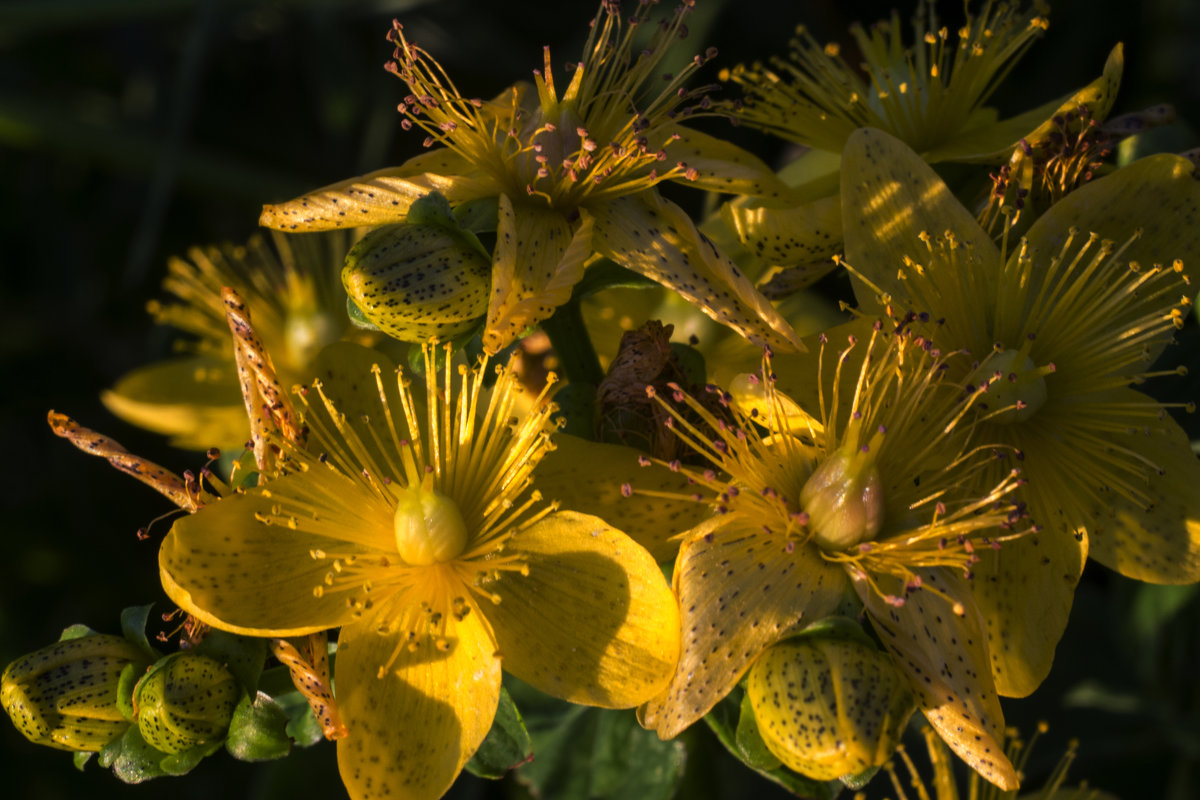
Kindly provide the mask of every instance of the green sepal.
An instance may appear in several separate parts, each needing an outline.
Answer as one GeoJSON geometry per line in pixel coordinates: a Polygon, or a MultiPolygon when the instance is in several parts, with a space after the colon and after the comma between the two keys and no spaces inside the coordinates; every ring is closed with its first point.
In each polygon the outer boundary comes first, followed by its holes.
{"type": "Polygon", "coordinates": [[[236,679],[246,693],[252,695],[257,692],[258,684],[267,655],[267,644],[265,639],[248,637],[212,629],[194,649],[195,653],[206,656],[223,664],[236,679]]]}
{"type": "Polygon", "coordinates": [[[494,232],[498,226],[498,196],[493,196],[465,201],[454,208],[453,212],[459,226],[475,234],[487,232],[494,232]]]}
{"type": "Polygon", "coordinates": [[[146,671],[146,664],[129,663],[123,668],[118,681],[116,703],[118,710],[125,719],[132,722],[134,718],[134,707],[133,698],[137,683],[146,671]]]}
{"type": "Polygon", "coordinates": [[[82,772],[90,759],[97,754],[93,752],[77,751],[73,755],[73,764],[76,769],[82,772]]]}
{"type": "Polygon", "coordinates": [[[786,637],[783,641],[812,638],[852,640],[874,649],[879,649],[877,643],[857,620],[847,617],[834,615],[825,617],[806,627],[794,636],[786,637]]]}
{"type": "Polygon", "coordinates": [[[346,302],[346,309],[348,318],[354,327],[365,330],[372,331],[381,331],[381,328],[369,320],[359,306],[354,302],[352,298],[347,297],[346,302]]]}
{"type": "Polygon", "coordinates": [[[223,741],[219,739],[215,741],[202,746],[198,746],[178,753],[165,756],[161,761],[159,765],[164,774],[178,776],[186,774],[196,767],[204,758],[212,754],[221,747],[223,741]]]}
{"type": "MultiPolygon", "coordinates": [[[[492,261],[492,253],[484,247],[473,231],[463,225],[452,210],[446,198],[438,192],[432,192],[413,202],[407,213],[406,222],[410,224],[435,226],[443,229],[474,249],[488,261],[492,261]]],[[[498,224],[498,200],[496,200],[492,212],[493,231],[498,224]]]]}
{"type": "Polygon", "coordinates": [[[735,742],[744,763],[759,771],[769,771],[781,769],[784,765],[768,748],[760,733],[749,696],[747,693],[742,699],[738,721],[735,733],[735,742]]]}
{"type": "Polygon", "coordinates": [[[511,770],[533,759],[532,741],[519,711],[505,688],[501,687],[499,705],[491,728],[475,754],[465,767],[472,774],[482,778],[499,779],[511,770]]]}
{"type": "Polygon", "coordinates": [[[99,634],[98,632],[86,625],[82,624],[75,624],[68,627],[63,630],[58,641],[66,641],[99,634]]]}
{"type": "Polygon", "coordinates": [[[257,487],[259,473],[254,454],[253,449],[244,449],[232,463],[229,473],[230,479],[230,488],[235,489],[257,487]]]}
{"type": "Polygon", "coordinates": [[[290,753],[292,742],[288,735],[289,715],[283,706],[264,693],[260,692],[253,698],[249,695],[244,696],[235,708],[224,747],[235,759],[252,762],[272,760],[284,757],[290,753]]]}
{"type": "Polygon", "coordinates": [[[847,788],[853,791],[859,790],[866,786],[876,775],[882,767],[876,766],[855,774],[843,776],[839,779],[847,788]]]}
{"type": "Polygon", "coordinates": [[[686,752],[682,741],[661,741],[653,732],[640,728],[632,710],[616,711],[582,707],[549,697],[506,675],[505,683],[522,713],[533,744],[535,759],[517,770],[515,777],[537,797],[576,797],[600,800],[637,797],[641,800],[667,800],[675,794],[682,776],[686,752]]]}
{"type": "Polygon", "coordinates": [[[98,763],[104,767],[111,767],[114,775],[124,783],[135,784],[168,774],[161,768],[161,762],[167,756],[145,742],[135,724],[127,729],[125,733],[105,746],[99,753],[98,763]]]}
{"type": "Polygon", "coordinates": [[[818,781],[798,774],[782,766],[776,769],[760,769],[747,761],[738,745],[737,733],[745,691],[738,685],[703,718],[724,747],[739,760],[759,774],[795,794],[813,800],[832,800],[839,793],[842,786],[841,781],[818,781]]]}
{"type": "Polygon", "coordinates": [[[150,643],[146,635],[146,628],[151,610],[152,604],[128,607],[122,610],[120,618],[123,636],[141,650],[151,664],[164,657],[150,643]]]}

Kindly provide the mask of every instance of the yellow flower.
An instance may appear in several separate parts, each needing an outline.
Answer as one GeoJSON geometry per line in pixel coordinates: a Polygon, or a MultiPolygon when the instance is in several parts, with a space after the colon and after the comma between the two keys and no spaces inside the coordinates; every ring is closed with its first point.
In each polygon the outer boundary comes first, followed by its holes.
{"type": "Polygon", "coordinates": [[[1014,471],[977,496],[964,495],[960,488],[989,461],[992,452],[969,448],[970,427],[962,423],[982,389],[964,393],[962,385],[942,380],[950,359],[902,326],[861,319],[849,325],[848,348],[836,353],[822,343],[817,361],[798,355],[796,381],[818,382],[821,419],[813,419],[774,388],[770,362],[764,365],[765,379],[747,375],[735,381],[727,398],[737,424],[724,424],[680,391],[674,397],[706,421],[706,431],[673,414],[679,435],[710,460],[714,469],[696,470],[674,465],[713,495],[713,516],[686,534],[673,573],[684,633],[681,659],[669,689],[642,707],[643,723],[668,739],[701,717],[732,689],[763,651],[790,633],[832,614],[864,612],[908,679],[924,713],[956,752],[989,780],[1006,787],[1016,786],[1016,775],[999,747],[1004,721],[991,677],[985,631],[966,578],[979,550],[1024,534],[1021,510],[1004,499],[1019,483],[1014,471]]]}
{"type": "Polygon", "coordinates": [[[1124,67],[1121,45],[1112,50],[1101,77],[1075,93],[1002,121],[986,101],[1021,55],[1049,25],[1042,12],[1022,9],[1019,3],[988,2],[955,33],[940,25],[931,3],[921,1],[913,21],[913,40],[906,42],[898,12],[865,30],[857,24],[850,30],[863,60],[861,72],[843,60],[838,44],[819,45],[804,28],[798,28],[789,59],[772,58],[770,67],[759,64],[723,72],[722,77],[741,86],[746,98],[731,111],[736,120],[812,149],[782,172],[781,179],[798,188],[786,202],[772,199],[735,201],[722,209],[723,217],[744,245],[768,264],[790,266],[819,261],[807,270],[812,281],[833,267],[827,258],[840,250],[842,221],[837,192],[838,155],[852,132],[861,127],[878,128],[898,137],[931,163],[942,161],[996,162],[1007,159],[1021,140],[1037,145],[1055,132],[1054,118],[1086,104],[1093,119],[1103,120],[1111,109],[1124,67]]]}
{"type": "Polygon", "coordinates": [[[247,440],[248,427],[220,289],[233,286],[253,307],[256,331],[263,338],[287,386],[304,378],[320,349],[343,336],[349,327],[339,275],[349,239],[341,233],[316,236],[273,236],[273,248],[256,236],[244,246],[196,247],[189,250],[188,259],[171,258],[163,287],[176,301],[148,304],[157,323],[171,325],[195,338],[177,345],[189,354],[138,368],[124,376],[101,397],[111,412],[134,425],[170,436],[173,445],[191,449],[239,447],[247,440]]]}
{"type": "Polygon", "coordinates": [[[1133,579],[1182,584],[1200,579],[1200,469],[1183,431],[1160,404],[1131,387],[1156,374],[1151,366],[1182,324],[1190,290],[1179,258],[1192,258],[1200,245],[1200,189],[1189,161],[1165,154],[1144,159],[1083,187],[1050,208],[1018,243],[996,245],[932,170],[904,144],[882,132],[864,129],[851,136],[843,157],[842,200],[847,222],[846,257],[856,276],[860,303],[870,306],[881,293],[900,309],[933,315],[938,321],[928,326],[941,344],[992,359],[971,376],[961,368],[958,378],[975,382],[996,377],[979,430],[984,442],[1006,445],[1021,453],[1030,515],[1046,530],[985,557],[976,570],[975,590],[988,625],[997,683],[1002,694],[1022,696],[1032,691],[1047,674],[1070,608],[1073,592],[1087,555],[1133,579]]]}
{"type": "Polygon", "coordinates": [[[678,617],[674,597],[649,553],[596,517],[539,506],[540,495],[529,491],[535,467],[550,447],[552,406],[545,397],[521,420],[512,416],[520,384],[508,369],[499,369],[489,398],[484,386],[486,368],[460,369],[461,383],[455,388],[449,358],[440,370],[426,349],[426,392],[414,396],[404,375],[395,376],[377,353],[348,344],[329,347],[318,368],[320,380],[301,394],[301,414],[310,431],[306,450],[279,441],[281,460],[264,485],[227,496],[176,522],[160,550],[160,573],[167,592],[180,607],[212,626],[256,636],[295,636],[341,626],[334,682],[348,736],[337,743],[340,772],[352,798],[436,798],[446,791],[491,727],[500,692],[500,665],[536,688],[576,703],[629,708],[663,689],[678,656],[678,617]]]}
{"type": "Polygon", "coordinates": [[[427,133],[426,146],[442,145],[401,165],[320,189],[291,201],[265,207],[260,222],[287,232],[397,222],[416,198],[437,189],[454,205],[495,197],[498,203],[497,242],[493,256],[492,289],[483,339],[486,351],[496,353],[567,301],[589,258],[596,252],[670,287],[711,316],[753,340],[789,350],[798,345],[797,337],[746,277],[700,233],[682,209],[659,195],[656,185],[669,179],[726,192],[769,193],[785,190],[758,159],[718,139],[682,127],[675,121],[707,103],[702,90],[688,91],[683,83],[716,52],[697,57],[665,81],[655,72],[675,41],[684,35],[688,3],[657,28],[644,50],[638,35],[650,22],[651,4],[641,3],[628,19],[621,18],[620,2],[604,2],[593,23],[583,54],[562,94],[554,81],[549,52],[532,85],[520,82],[491,102],[463,97],[433,57],[407,39],[398,23],[390,37],[397,47],[391,68],[412,92],[400,105],[405,128],[419,127],[427,133]]]}

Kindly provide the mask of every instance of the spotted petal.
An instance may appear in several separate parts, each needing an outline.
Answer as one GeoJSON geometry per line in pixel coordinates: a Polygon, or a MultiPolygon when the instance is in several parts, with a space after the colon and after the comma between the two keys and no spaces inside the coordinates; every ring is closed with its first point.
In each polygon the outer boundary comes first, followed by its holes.
{"type": "Polygon", "coordinates": [[[528,575],[509,571],[487,586],[501,602],[484,610],[493,627],[506,670],[544,692],[576,703],[612,708],[628,708],[643,702],[665,687],[679,655],[679,621],[676,601],[656,563],[644,549],[597,517],[565,511],[552,514],[513,536],[503,552],[528,564],[528,575]]]}
{"type": "Polygon", "coordinates": [[[679,136],[674,142],[666,147],[667,160],[672,163],[681,162],[696,171],[694,179],[689,179],[688,185],[701,190],[782,200],[791,196],[792,190],[777,177],[769,167],[756,156],[725,140],[679,125],[665,126],[665,130],[679,136]]]}
{"type": "MultiPolygon", "coordinates": [[[[918,237],[923,232],[936,237],[950,230],[972,254],[978,269],[986,279],[998,270],[999,251],[966,208],[955,197],[934,170],[901,141],[876,129],[860,129],[850,136],[843,154],[841,191],[846,260],[870,285],[865,287],[856,279],[855,290],[860,306],[872,307],[879,291],[901,299],[910,295],[899,273],[906,257],[925,265],[930,255],[918,237]]],[[[959,318],[986,320],[989,309],[980,307],[956,308],[961,299],[974,299],[980,304],[984,298],[978,293],[945,301],[959,318]]],[[[928,310],[949,313],[944,308],[928,310]]]]}
{"type": "Polygon", "coordinates": [[[475,614],[469,614],[461,621],[450,619],[446,628],[447,652],[438,652],[428,640],[413,653],[406,648],[400,634],[379,635],[364,624],[344,628],[340,634],[335,676],[337,699],[350,734],[338,742],[337,753],[340,774],[352,800],[394,799],[407,800],[434,800],[444,795],[487,734],[499,701],[501,666],[485,623],[475,614]],[[378,676],[382,666],[391,663],[382,677],[378,676]]]}
{"type": "Polygon", "coordinates": [[[665,739],[673,738],[709,711],[721,699],[728,694],[762,651],[802,625],[832,613],[840,600],[845,581],[842,570],[823,561],[813,547],[799,546],[789,554],[778,537],[733,525],[713,531],[714,525],[701,525],[685,543],[676,562],[674,584],[680,602],[684,649],[668,689],[641,708],[642,723],[665,739]]]}
{"type": "Polygon", "coordinates": [[[766,344],[787,352],[802,348],[800,340],[785,320],[755,288],[750,280],[698,230],[682,209],[653,192],[645,192],[585,210],[585,217],[595,220],[594,248],[623,266],[643,274],[677,292],[711,318],[732,328],[759,345],[766,344]]]}
{"type": "Polygon", "coordinates": [[[840,200],[836,194],[803,203],[781,207],[768,204],[743,203],[727,204],[721,208],[722,219],[733,229],[742,245],[768,264],[789,267],[816,261],[828,261],[828,271],[835,267],[830,258],[842,248],[842,212],[840,200]]]}
{"type": "Polygon", "coordinates": [[[1022,139],[1032,143],[1043,141],[1058,130],[1052,119],[1086,105],[1092,119],[1104,120],[1111,109],[1120,85],[1124,65],[1122,45],[1118,43],[1109,54],[1101,76],[1076,92],[996,124],[974,127],[959,137],[924,154],[925,159],[931,163],[942,161],[997,162],[1008,157],[1022,139]]]}
{"type": "MultiPolygon", "coordinates": [[[[891,605],[865,580],[854,580],[855,587],[882,642],[896,658],[897,665],[906,672],[927,719],[956,754],[988,780],[1007,791],[1018,788],[1018,775],[1003,751],[1004,719],[991,676],[983,623],[966,583],[949,569],[917,570],[926,587],[908,593],[902,606],[891,605]],[[963,605],[961,616],[953,612],[949,598],[963,605]]],[[[897,597],[905,594],[897,579],[877,575],[879,589],[897,597]]]]}
{"type": "Polygon", "coordinates": [[[545,206],[514,203],[504,194],[499,197],[497,239],[493,262],[492,292],[483,339],[485,349],[494,355],[520,336],[526,328],[550,317],[556,308],[567,301],[575,284],[582,278],[585,260],[591,253],[592,225],[588,219],[577,225],[571,223],[561,212],[545,206]]]}
{"type": "Polygon", "coordinates": [[[639,468],[640,451],[620,445],[593,442],[566,434],[557,434],[554,440],[557,448],[544,458],[535,474],[535,486],[547,500],[558,501],[564,508],[600,517],[647,549],[657,562],[672,560],[680,547],[672,538],[696,525],[709,513],[706,504],[692,500],[686,476],[655,464],[639,468]],[[627,498],[621,489],[627,483],[636,491],[627,498]],[[660,497],[643,492],[669,492],[678,497],[660,497]]]}
{"type": "Polygon", "coordinates": [[[185,611],[215,627],[252,636],[294,636],[317,632],[353,621],[344,596],[335,591],[322,592],[334,558],[378,553],[375,543],[390,544],[393,511],[356,482],[330,469],[326,475],[313,470],[292,474],[272,481],[269,487],[229,496],[177,521],[161,545],[159,556],[160,576],[166,593],[185,611]]]}
{"type": "MultiPolygon", "coordinates": [[[[975,577],[972,585],[986,629],[993,678],[1000,696],[1025,697],[1034,691],[1049,673],[1056,647],[1065,629],[1074,595],[1087,555],[1086,541],[1077,541],[1071,530],[1048,525],[1043,532],[1005,543],[999,551],[983,550],[978,552],[980,560],[973,569],[975,577]]],[[[1059,509],[1062,498],[1071,496],[1072,474],[1055,469],[1061,465],[1025,460],[1030,483],[1025,487],[1030,509],[1059,509]]]]}
{"type": "MultiPolygon", "coordinates": [[[[1155,467],[1146,469],[1145,484],[1135,486],[1149,499],[1145,504],[1108,492],[1090,507],[1088,530],[1089,553],[1096,560],[1128,577],[1153,583],[1182,584],[1200,580],[1200,471],[1200,465],[1182,428],[1168,416],[1150,424],[1144,429],[1112,437],[1112,446],[1127,448],[1155,467]]],[[[1146,403],[1146,399],[1133,390],[1126,389],[1114,394],[1125,395],[1130,403],[1146,403]]]]}
{"type": "Polygon", "coordinates": [[[473,169],[460,157],[447,152],[423,154],[404,165],[384,169],[329,185],[282,203],[264,205],[259,221],[262,226],[288,232],[306,232],[387,224],[403,221],[412,202],[431,191],[439,191],[453,204],[495,193],[491,180],[473,169]]]}

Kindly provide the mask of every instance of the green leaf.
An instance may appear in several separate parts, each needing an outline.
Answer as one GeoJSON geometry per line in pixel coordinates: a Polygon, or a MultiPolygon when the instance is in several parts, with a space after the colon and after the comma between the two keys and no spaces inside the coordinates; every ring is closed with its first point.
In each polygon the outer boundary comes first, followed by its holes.
{"type": "Polygon", "coordinates": [[[507,690],[502,687],[499,704],[492,727],[472,759],[466,765],[467,770],[480,778],[499,779],[509,771],[531,760],[533,756],[532,742],[520,713],[507,690]]]}
{"type": "Polygon", "coordinates": [[[581,382],[579,383],[569,383],[561,388],[554,396],[554,401],[559,408],[556,418],[560,417],[566,421],[561,431],[591,441],[594,436],[594,424],[596,385],[581,382]]]}
{"type": "Polygon", "coordinates": [[[769,749],[761,736],[748,694],[742,699],[735,735],[735,742],[744,763],[759,771],[770,771],[782,768],[782,762],[769,749]]]}
{"type": "Polygon", "coordinates": [[[163,656],[150,643],[146,635],[146,629],[152,604],[128,607],[121,612],[121,626],[124,637],[143,651],[151,663],[157,662],[163,656]]]}
{"type": "Polygon", "coordinates": [[[259,692],[253,700],[247,694],[234,710],[225,745],[226,749],[233,757],[243,761],[263,761],[281,758],[289,754],[292,744],[287,732],[290,716],[285,708],[266,694],[259,692]]]}
{"type": "Polygon", "coordinates": [[[73,763],[76,769],[82,772],[84,769],[87,762],[96,754],[92,752],[77,751],[73,755],[73,763]]]}
{"type": "Polygon", "coordinates": [[[267,654],[266,639],[248,637],[217,630],[213,630],[197,645],[194,652],[207,656],[225,665],[248,694],[252,695],[256,692],[267,654]]]}
{"type": "Polygon", "coordinates": [[[508,687],[523,715],[533,743],[534,760],[518,769],[516,775],[535,798],[586,798],[590,800],[637,798],[641,800],[668,800],[674,793],[681,778],[686,754],[682,742],[659,740],[657,735],[640,727],[633,711],[615,711],[586,708],[548,697],[513,679],[509,679],[508,687]]]}
{"type": "Polygon", "coordinates": [[[842,785],[840,781],[823,782],[814,780],[798,774],[782,766],[776,769],[761,769],[748,762],[742,753],[737,740],[737,731],[740,720],[744,691],[739,685],[703,718],[717,738],[728,751],[756,772],[797,795],[812,800],[832,800],[840,791],[842,785]]]}
{"type": "Polygon", "coordinates": [[[650,278],[626,268],[607,258],[602,258],[589,264],[584,272],[584,276],[572,291],[572,299],[578,299],[611,288],[653,288],[661,285],[650,278]]]}
{"type": "Polygon", "coordinates": [[[869,768],[858,774],[842,776],[839,780],[848,788],[855,791],[862,789],[874,778],[881,768],[877,766],[869,768]]]}

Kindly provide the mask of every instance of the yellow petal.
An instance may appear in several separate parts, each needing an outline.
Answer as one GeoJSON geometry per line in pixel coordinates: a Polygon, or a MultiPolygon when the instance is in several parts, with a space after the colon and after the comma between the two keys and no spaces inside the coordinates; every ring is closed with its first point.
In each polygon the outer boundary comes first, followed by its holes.
{"type": "Polygon", "coordinates": [[[845,580],[843,571],[823,561],[812,547],[798,546],[789,554],[778,537],[733,526],[713,531],[713,525],[702,526],[685,543],[676,562],[674,585],[679,598],[684,647],[669,688],[640,709],[642,723],[665,739],[673,738],[705,714],[734,687],[761,652],[797,628],[832,613],[840,599],[845,580]]]}
{"type": "MultiPolygon", "coordinates": [[[[882,643],[892,652],[899,667],[906,672],[927,719],[956,754],[989,781],[1007,791],[1018,788],[1018,775],[1004,753],[1004,718],[991,676],[983,622],[972,598],[969,586],[954,571],[939,568],[918,571],[926,587],[908,593],[901,608],[889,604],[863,580],[853,581],[882,643]],[[963,615],[956,614],[947,598],[962,604],[963,615]]],[[[905,595],[898,579],[875,575],[881,590],[895,596],[905,595]]]]}
{"type": "Polygon", "coordinates": [[[446,631],[448,651],[438,652],[427,642],[415,653],[405,649],[400,634],[380,635],[365,624],[344,628],[339,638],[335,677],[337,698],[349,735],[338,742],[337,752],[340,775],[352,800],[383,798],[407,800],[436,800],[448,790],[490,729],[497,708],[500,689],[500,663],[485,623],[475,614],[468,614],[461,622],[449,619],[446,631]],[[377,673],[399,651],[382,678],[377,673]]]}
{"type": "MultiPolygon", "coordinates": [[[[1179,155],[1157,154],[1140,160],[1109,175],[1081,187],[1052,206],[1031,227],[1025,238],[1035,250],[1035,264],[1057,256],[1073,227],[1086,234],[1092,232],[1121,246],[1138,230],[1142,234],[1120,256],[1122,262],[1137,261],[1144,269],[1156,265],[1170,266],[1175,259],[1183,259],[1185,268],[1194,272],[1200,265],[1192,261],[1193,254],[1200,252],[1200,184],[1195,177],[1193,163],[1179,155]]],[[[1152,362],[1163,350],[1165,342],[1151,342],[1146,364],[1152,362]]],[[[1139,312],[1145,309],[1145,304],[1135,305],[1139,312]]],[[[1111,321],[1102,320],[1100,324],[1113,325],[1111,321]]]]}
{"type": "Polygon", "coordinates": [[[409,164],[380,170],[329,185],[282,203],[264,205],[259,221],[262,226],[286,232],[307,232],[388,224],[402,221],[413,201],[432,191],[441,192],[452,204],[490,194],[490,180],[467,171],[467,165],[448,153],[431,158],[434,154],[424,154],[409,164]],[[453,172],[425,172],[426,168],[453,169],[453,172]]]}
{"type": "MultiPolygon", "coordinates": [[[[1066,626],[1075,590],[1087,556],[1087,546],[1061,525],[1048,526],[1044,532],[1004,543],[999,551],[977,550],[980,560],[974,567],[973,588],[986,629],[993,677],[999,695],[1024,698],[1034,691],[1049,673],[1056,647],[1066,626]]],[[[1056,499],[1070,495],[1073,475],[1059,470],[1057,464],[1038,470],[1045,462],[1026,459],[1024,463],[1030,482],[1025,489],[1029,505],[1036,515],[1038,510],[1057,507],[1056,499]]],[[[1042,518],[1035,515],[1034,522],[1041,522],[1042,518]]]]}
{"type": "Polygon", "coordinates": [[[519,337],[525,329],[551,316],[556,308],[570,298],[571,290],[583,276],[584,262],[591,253],[592,224],[586,217],[578,226],[572,225],[561,212],[542,205],[515,204],[504,194],[499,197],[497,240],[494,253],[492,287],[483,341],[486,352],[495,354],[519,337]]]}
{"type": "Polygon", "coordinates": [[[665,687],[679,653],[678,608],[661,570],[645,550],[597,517],[565,511],[552,514],[514,535],[503,551],[527,562],[529,575],[503,571],[499,580],[487,586],[501,598],[499,604],[482,609],[493,627],[506,671],[544,692],[576,703],[612,708],[632,708],[665,687]]]}
{"type": "MultiPolygon", "coordinates": [[[[959,202],[936,173],[900,140],[875,129],[860,129],[850,136],[843,154],[841,195],[846,259],[850,267],[874,285],[872,289],[855,280],[855,292],[861,306],[872,306],[879,290],[899,299],[909,296],[898,274],[906,256],[924,265],[929,261],[929,252],[918,237],[923,232],[935,237],[951,230],[959,242],[971,248],[985,277],[998,271],[999,251],[970,212],[959,202]]],[[[989,319],[990,309],[957,309],[955,314],[979,314],[978,319],[989,319]]]]}
{"type": "Polygon", "coordinates": [[[330,469],[295,473],[272,481],[267,490],[257,489],[227,497],[176,521],[159,550],[160,576],[166,593],[184,610],[212,626],[251,636],[290,636],[307,634],[343,625],[353,619],[342,592],[313,592],[323,586],[337,556],[374,554],[373,534],[379,533],[385,541],[392,538],[392,512],[354,482],[330,469]],[[284,518],[292,516],[299,528],[290,529],[284,518]],[[276,518],[276,524],[264,524],[259,518],[276,518]],[[295,509],[294,497],[303,502],[303,510],[295,509]]]}
{"type": "MultiPolygon", "coordinates": [[[[723,220],[735,231],[739,240],[748,250],[768,264],[788,267],[829,259],[842,249],[842,211],[839,196],[835,194],[793,206],[777,207],[761,204],[726,204],[721,210],[723,220]]],[[[828,266],[831,271],[835,265],[830,259],[828,266]]]]}
{"type": "Polygon", "coordinates": [[[121,377],[112,389],[102,393],[101,400],[111,412],[125,421],[144,429],[168,435],[172,444],[183,448],[201,450],[215,446],[223,449],[241,447],[250,433],[233,360],[207,356],[194,356],[154,363],[137,369],[121,377]]]}
{"type": "Polygon", "coordinates": [[[931,163],[943,161],[998,162],[1007,158],[1022,139],[1032,144],[1044,140],[1058,129],[1052,118],[1075,110],[1081,105],[1087,105],[1091,118],[1100,121],[1106,119],[1115,100],[1120,84],[1124,65],[1122,44],[1118,43],[1109,54],[1101,76],[1076,92],[994,125],[974,126],[961,136],[924,154],[925,159],[931,163]]]}
{"type": "Polygon", "coordinates": [[[620,445],[593,442],[561,432],[554,437],[556,448],[544,458],[535,474],[535,486],[547,500],[560,502],[563,508],[601,517],[613,527],[624,532],[649,551],[656,561],[669,561],[678,552],[679,542],[670,539],[690,529],[710,514],[707,505],[690,499],[695,487],[689,487],[686,476],[655,464],[639,467],[640,451],[620,445]],[[641,492],[667,492],[675,494],[678,498],[652,496],[641,492]],[[623,496],[622,485],[629,483],[635,491],[630,497],[623,496]]]}
{"type": "MultiPolygon", "coordinates": [[[[1093,504],[1088,530],[1089,554],[1102,564],[1128,577],[1153,583],[1184,584],[1200,580],[1200,480],[1200,465],[1190,446],[1188,435],[1168,416],[1147,429],[1114,438],[1112,444],[1131,449],[1159,469],[1147,469],[1146,485],[1137,487],[1150,498],[1146,507],[1110,493],[1103,498],[1106,502],[1093,504]]],[[[1132,390],[1123,390],[1128,396],[1140,395],[1132,390]]]]}
{"type": "Polygon", "coordinates": [[[684,211],[655,192],[644,192],[638,195],[623,197],[603,205],[585,210],[585,216],[595,220],[594,248],[623,266],[645,275],[674,290],[713,319],[734,329],[758,345],[769,345],[787,353],[803,347],[799,339],[785,320],[755,288],[750,280],[698,230],[684,211]]]}
{"type": "Polygon", "coordinates": [[[664,126],[662,130],[676,134],[679,138],[665,148],[668,163],[683,162],[688,167],[696,170],[695,178],[686,182],[689,187],[709,191],[782,200],[791,196],[792,190],[779,179],[767,165],[756,156],[727,141],[684,126],[664,126]]]}

